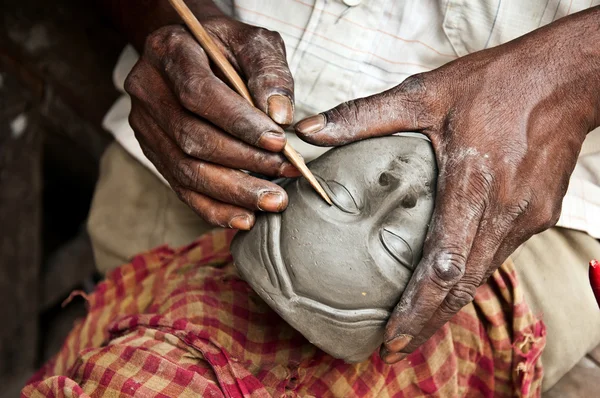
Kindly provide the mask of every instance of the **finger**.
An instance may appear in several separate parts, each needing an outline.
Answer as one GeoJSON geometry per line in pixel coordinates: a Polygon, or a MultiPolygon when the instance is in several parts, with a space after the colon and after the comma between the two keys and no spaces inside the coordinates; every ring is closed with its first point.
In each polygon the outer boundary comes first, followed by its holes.
{"type": "Polygon", "coordinates": [[[448,178],[448,164],[443,164],[440,169],[435,209],[425,243],[423,256],[392,315],[387,325],[384,340],[385,348],[391,352],[399,352],[409,345],[411,340],[421,332],[423,328],[446,299],[449,293],[463,278],[466,271],[467,261],[482,218],[489,190],[488,183],[481,181],[481,174],[470,167],[469,162],[464,162],[463,167],[450,166],[454,169],[452,177],[448,178]]]}
{"type": "Polygon", "coordinates": [[[400,85],[385,92],[368,97],[358,99],[341,104],[334,108],[321,114],[315,115],[305,119],[296,124],[295,131],[300,138],[314,145],[331,146],[337,146],[368,138],[387,135],[402,131],[418,131],[428,127],[424,96],[424,79],[421,74],[410,78],[400,85]]]}
{"type": "Polygon", "coordinates": [[[197,192],[203,193],[217,200],[254,210],[273,212],[281,212],[287,207],[288,199],[285,190],[272,182],[256,178],[238,170],[231,169],[187,157],[183,157],[176,162],[175,167],[177,180],[182,186],[197,192]]]}
{"type": "MultiPolygon", "coordinates": [[[[184,189],[177,185],[169,172],[164,172],[164,169],[158,168],[161,173],[170,184],[180,199],[185,203],[197,214],[208,223],[212,225],[227,228],[246,230],[251,229],[255,222],[255,216],[252,211],[233,205],[217,201],[207,196],[188,189],[184,189]]],[[[143,153],[151,160],[153,164],[158,164],[158,155],[147,146],[142,146],[143,153]]]]}
{"type": "MultiPolygon", "coordinates": [[[[484,285],[492,275],[508,258],[520,245],[522,243],[534,234],[527,234],[524,236],[518,231],[518,227],[513,227],[509,229],[500,237],[501,241],[496,250],[493,251],[493,258],[489,260],[491,266],[487,268],[479,285],[484,285]],[[519,234],[519,239],[514,237],[519,234]]],[[[485,248],[481,249],[485,251],[485,248]]]]}
{"type": "Polygon", "coordinates": [[[239,138],[248,144],[276,152],[282,151],[286,142],[285,135],[281,127],[265,114],[254,107],[215,76],[212,72],[206,55],[200,46],[185,29],[169,27],[169,30],[160,30],[149,38],[147,46],[147,57],[157,70],[161,72],[174,92],[179,101],[185,108],[222,129],[233,136],[239,138]]]}
{"type": "Polygon", "coordinates": [[[492,275],[517,249],[520,246],[534,235],[554,225],[557,219],[557,215],[550,215],[548,221],[541,228],[536,226],[529,217],[529,212],[526,206],[521,204],[513,207],[518,208],[518,216],[509,216],[509,220],[511,220],[510,231],[504,234],[502,242],[495,254],[493,262],[496,266],[488,269],[481,284],[485,283],[492,275]]]}
{"type": "MultiPolygon", "coordinates": [[[[474,299],[477,288],[482,285],[516,248],[513,238],[508,238],[514,218],[511,214],[499,215],[495,214],[494,216],[489,216],[480,224],[485,226],[476,236],[466,267],[467,271],[462,279],[450,292],[440,307],[434,314],[418,335],[401,351],[405,353],[410,353],[424,343],[449,321],[453,316],[474,299]]],[[[381,351],[391,360],[398,358],[402,359],[402,356],[395,356],[390,351],[381,351]]]]}
{"type": "Polygon", "coordinates": [[[153,120],[150,116],[142,111],[136,111],[136,117],[129,118],[131,126],[138,134],[138,138],[143,148],[160,148],[160,155],[155,152],[149,153],[150,160],[161,167],[160,171],[171,184],[174,190],[179,193],[181,189],[189,190],[209,196],[216,200],[248,209],[275,212],[282,211],[287,205],[287,194],[281,187],[271,182],[252,177],[238,170],[231,169],[192,158],[184,154],[153,120]],[[161,156],[164,152],[167,156],[161,156]]]}
{"type": "Polygon", "coordinates": [[[299,175],[299,171],[280,154],[254,147],[226,133],[212,124],[204,122],[199,118],[182,107],[164,81],[162,77],[151,65],[146,63],[138,65],[136,73],[143,74],[145,83],[135,90],[135,101],[145,108],[147,114],[151,115],[162,130],[167,133],[170,137],[186,155],[231,168],[248,170],[268,176],[279,177],[295,177],[299,175]]]}
{"type": "MultiPolygon", "coordinates": [[[[176,191],[180,199],[196,212],[200,217],[210,224],[217,226],[244,230],[248,230],[254,225],[255,219],[253,212],[239,207],[219,202],[204,195],[187,190],[178,189],[177,184],[165,163],[163,159],[178,156],[176,147],[162,148],[160,152],[161,156],[146,145],[142,144],[141,147],[146,157],[156,166],[158,170],[169,183],[176,191]]],[[[157,132],[149,132],[154,127],[141,127],[141,118],[135,108],[135,102],[132,109],[133,118],[130,115],[131,124],[140,140],[140,144],[144,142],[143,137],[144,133],[150,135],[157,132]]]]}
{"type": "Polygon", "coordinates": [[[246,43],[241,47],[233,46],[235,55],[239,66],[247,79],[249,91],[251,92],[257,108],[266,113],[277,123],[281,125],[289,125],[293,122],[294,105],[294,82],[287,62],[284,42],[278,33],[265,29],[255,29],[250,38],[246,38],[246,43]]]}
{"type": "Polygon", "coordinates": [[[421,330],[402,351],[406,353],[412,352],[425,342],[442,327],[458,312],[464,307],[473,301],[476,291],[486,276],[498,268],[503,260],[499,260],[498,254],[510,229],[509,218],[504,217],[502,222],[502,216],[494,213],[486,215],[480,224],[479,231],[476,236],[467,261],[465,275],[450,291],[439,307],[421,330]]]}
{"type": "Polygon", "coordinates": [[[190,190],[183,190],[178,196],[199,215],[203,219],[212,225],[236,229],[245,230],[251,229],[255,222],[255,217],[254,213],[250,211],[237,206],[220,202],[209,197],[190,190]]]}
{"type": "Polygon", "coordinates": [[[494,257],[492,261],[493,266],[489,267],[485,273],[480,283],[480,286],[486,283],[487,281],[493,274],[509,257],[517,248],[520,245],[514,244],[512,239],[505,239],[500,246],[496,252],[494,257]]]}

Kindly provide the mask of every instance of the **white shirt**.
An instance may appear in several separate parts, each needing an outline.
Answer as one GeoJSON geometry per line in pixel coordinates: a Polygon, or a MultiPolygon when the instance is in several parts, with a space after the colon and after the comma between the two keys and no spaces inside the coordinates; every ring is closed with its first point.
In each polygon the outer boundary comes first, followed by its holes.
{"type": "MultiPolygon", "coordinates": [[[[295,120],[332,108],[344,101],[377,93],[396,85],[412,74],[431,70],[461,56],[504,43],[569,14],[600,4],[600,0],[214,0],[226,13],[246,23],[267,28],[279,32],[285,41],[289,65],[295,81],[295,120]]],[[[600,129],[588,134],[580,159],[570,182],[558,226],[585,231],[600,239],[600,129]]],[[[114,106],[105,119],[105,126],[129,152],[160,177],[159,173],[143,154],[128,123],[130,100],[125,94],[114,106]]],[[[122,92],[125,78],[138,57],[130,46],[123,53],[115,71],[115,83],[122,92]]],[[[309,160],[327,150],[306,144],[290,133],[288,138],[291,144],[309,160]]]]}

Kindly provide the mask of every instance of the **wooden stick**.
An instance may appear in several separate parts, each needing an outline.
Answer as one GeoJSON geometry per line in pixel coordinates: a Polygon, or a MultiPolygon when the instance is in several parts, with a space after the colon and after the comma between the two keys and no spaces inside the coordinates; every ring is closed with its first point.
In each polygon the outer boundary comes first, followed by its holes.
{"type": "MultiPolygon", "coordinates": [[[[239,94],[254,106],[251,96],[244,82],[237,72],[223,54],[207,32],[195,16],[187,6],[183,0],[168,0],[179,15],[184,21],[193,35],[203,48],[209,57],[223,73],[239,94]]],[[[301,155],[287,142],[282,152],[286,157],[302,174],[321,197],[330,205],[332,205],[332,201],[306,165],[301,155]]]]}

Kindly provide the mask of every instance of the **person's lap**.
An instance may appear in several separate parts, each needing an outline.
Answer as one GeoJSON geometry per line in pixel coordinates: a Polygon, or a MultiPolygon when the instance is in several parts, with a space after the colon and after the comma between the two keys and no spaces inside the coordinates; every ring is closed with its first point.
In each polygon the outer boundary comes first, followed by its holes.
{"type": "Polygon", "coordinates": [[[525,303],[512,261],[505,262],[489,281],[478,289],[475,298],[425,343],[400,363],[387,366],[375,352],[364,362],[348,364],[319,350],[279,317],[238,275],[233,264],[229,246],[235,230],[215,229],[181,248],[171,248],[165,245],[136,255],[131,261],[109,272],[93,293],[86,296],[88,315],[74,326],[59,353],[36,373],[23,390],[23,397],[52,396],[146,396],[150,397],[235,396],[262,397],[278,396],[303,397],[435,397],[484,396],[489,397],[540,396],[542,380],[541,354],[545,343],[545,328],[525,303]]]}
{"type": "MultiPolygon", "coordinates": [[[[600,315],[587,282],[587,262],[594,257],[600,257],[600,243],[584,233],[554,228],[532,238],[518,249],[512,256],[526,298],[535,314],[540,314],[547,326],[547,344],[542,358],[545,369],[544,390],[548,389],[577,362],[588,351],[600,342],[600,315]]],[[[106,152],[102,162],[100,176],[90,214],[88,228],[92,241],[98,269],[105,272],[127,261],[136,254],[164,244],[180,246],[190,242],[211,229],[184,204],[180,202],[176,195],[148,170],[127,154],[123,148],[114,142],[106,152]]]]}
{"type": "Polygon", "coordinates": [[[541,316],[547,328],[547,345],[542,357],[544,368],[544,390],[550,388],[587,353],[600,343],[600,313],[589,283],[588,264],[591,259],[600,257],[600,243],[586,233],[559,228],[552,228],[533,237],[515,251],[511,257],[515,265],[525,297],[534,314],[541,316]]]}
{"type": "Polygon", "coordinates": [[[174,247],[178,247],[189,243],[212,228],[195,214],[192,210],[179,200],[172,190],[163,183],[140,163],[127,153],[123,147],[114,141],[107,149],[101,161],[99,181],[96,187],[88,221],[88,229],[92,242],[97,269],[103,274],[130,260],[134,255],[164,244],[174,247]]]}

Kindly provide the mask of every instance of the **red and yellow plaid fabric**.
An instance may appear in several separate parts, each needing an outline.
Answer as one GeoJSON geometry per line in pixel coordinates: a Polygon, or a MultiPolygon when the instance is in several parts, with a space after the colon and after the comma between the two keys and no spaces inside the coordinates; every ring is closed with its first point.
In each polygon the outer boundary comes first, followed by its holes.
{"type": "Polygon", "coordinates": [[[109,275],[88,298],[89,315],[72,330],[59,354],[39,371],[22,391],[23,397],[88,397],[111,396],[172,397],[270,397],[274,396],[327,397],[409,397],[428,396],[451,397],[468,396],[503,397],[540,395],[542,374],[540,356],[545,343],[545,327],[531,313],[518,286],[513,264],[508,262],[479,290],[473,303],[467,306],[422,347],[398,365],[386,366],[375,353],[368,361],[358,364],[347,364],[318,350],[277,316],[235,273],[229,251],[229,243],[233,235],[231,231],[218,230],[179,250],[162,247],[138,256],[109,275]]]}

